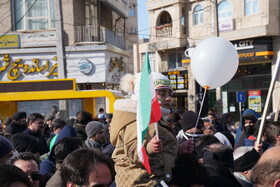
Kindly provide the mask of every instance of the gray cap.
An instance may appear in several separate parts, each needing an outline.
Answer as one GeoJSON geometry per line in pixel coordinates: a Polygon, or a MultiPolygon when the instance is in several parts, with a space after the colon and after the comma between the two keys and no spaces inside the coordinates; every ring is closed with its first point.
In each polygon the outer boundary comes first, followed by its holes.
{"type": "Polygon", "coordinates": [[[94,136],[99,130],[103,128],[103,127],[102,123],[101,123],[97,121],[93,121],[89,122],[86,126],[85,130],[87,135],[87,139],[88,139],[94,136]]]}

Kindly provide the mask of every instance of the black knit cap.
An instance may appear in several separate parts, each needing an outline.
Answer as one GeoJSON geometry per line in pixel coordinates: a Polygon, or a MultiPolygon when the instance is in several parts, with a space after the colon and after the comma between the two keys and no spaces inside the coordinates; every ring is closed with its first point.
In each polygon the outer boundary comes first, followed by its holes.
{"type": "MultiPolygon", "coordinates": [[[[198,116],[195,112],[191,111],[187,111],[182,114],[182,125],[181,123],[183,131],[185,132],[185,131],[195,127],[198,116]]],[[[198,124],[197,128],[202,128],[202,122],[201,118],[198,122],[198,124]]]]}
{"type": "Polygon", "coordinates": [[[39,152],[39,140],[35,137],[28,134],[22,133],[18,133],[12,136],[12,140],[14,144],[15,148],[18,152],[30,152],[35,154],[35,153],[39,152]]]}
{"type": "Polygon", "coordinates": [[[9,153],[14,149],[12,142],[7,138],[3,136],[0,135],[0,158],[2,158],[9,153]]]}
{"type": "Polygon", "coordinates": [[[21,118],[27,118],[27,116],[26,112],[16,112],[15,114],[14,112],[13,119],[13,120],[17,120],[16,121],[20,119],[21,118]]]}

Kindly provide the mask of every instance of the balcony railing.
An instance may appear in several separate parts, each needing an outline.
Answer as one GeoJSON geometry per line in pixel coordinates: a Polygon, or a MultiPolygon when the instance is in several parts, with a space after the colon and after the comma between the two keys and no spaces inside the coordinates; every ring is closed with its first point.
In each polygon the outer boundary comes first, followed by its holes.
{"type": "Polygon", "coordinates": [[[160,25],[155,27],[156,31],[156,37],[171,37],[172,35],[172,24],[170,23],[168,24],[160,25]]]}
{"type": "Polygon", "coordinates": [[[107,44],[110,44],[119,48],[124,49],[125,49],[125,38],[110,30],[104,27],[100,27],[100,39],[98,35],[98,30],[96,26],[89,25],[91,26],[75,26],[75,39],[76,43],[80,43],[81,44],[85,43],[98,42],[103,42],[107,44]]]}

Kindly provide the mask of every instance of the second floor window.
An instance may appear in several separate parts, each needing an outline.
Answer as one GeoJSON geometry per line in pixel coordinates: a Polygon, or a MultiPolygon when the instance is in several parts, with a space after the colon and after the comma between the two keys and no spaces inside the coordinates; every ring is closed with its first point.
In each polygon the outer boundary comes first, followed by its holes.
{"type": "Polygon", "coordinates": [[[171,53],[169,54],[168,55],[168,69],[176,69],[182,67],[182,54],[180,53],[171,53]]]}
{"type": "Polygon", "coordinates": [[[222,19],[220,20],[226,19],[230,19],[232,16],[232,8],[231,4],[227,1],[222,1],[218,6],[218,16],[219,20],[222,19]]]}
{"type": "Polygon", "coordinates": [[[54,17],[54,0],[14,0],[14,7],[15,29],[18,30],[45,30],[56,27],[55,26],[54,17]]]}
{"type": "Polygon", "coordinates": [[[204,23],[204,11],[202,6],[201,5],[197,5],[194,10],[193,17],[194,15],[193,20],[194,25],[200,25],[204,23]]]}
{"type": "Polygon", "coordinates": [[[259,11],[259,0],[245,0],[245,14],[246,16],[258,13],[259,11]]]}

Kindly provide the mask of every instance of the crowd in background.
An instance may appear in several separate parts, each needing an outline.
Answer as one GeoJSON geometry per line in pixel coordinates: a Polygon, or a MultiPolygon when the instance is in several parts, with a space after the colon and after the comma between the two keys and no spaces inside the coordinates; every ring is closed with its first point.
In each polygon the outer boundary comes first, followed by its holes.
{"type": "Polygon", "coordinates": [[[114,114],[106,113],[102,107],[96,117],[86,111],[78,111],[74,120],[65,121],[59,117],[57,107],[53,107],[51,113],[44,116],[38,113],[27,114],[23,111],[17,112],[11,117],[2,122],[0,140],[0,186],[45,186],[49,187],[64,186],[172,186],[207,186],[224,187],[276,186],[280,186],[280,121],[266,120],[265,129],[259,145],[255,143],[257,137],[261,116],[251,109],[247,109],[243,112],[242,121],[233,122],[230,113],[224,114],[219,118],[214,110],[209,110],[207,116],[200,116],[192,111],[177,111],[173,109],[171,101],[172,89],[167,80],[160,79],[155,84],[156,93],[160,102],[162,117],[158,123],[149,125],[147,133],[143,144],[150,163],[151,174],[142,164],[137,151],[136,110],[137,101],[130,99],[121,99],[116,101],[114,114]],[[157,127],[159,134],[155,135],[157,127]]]}

